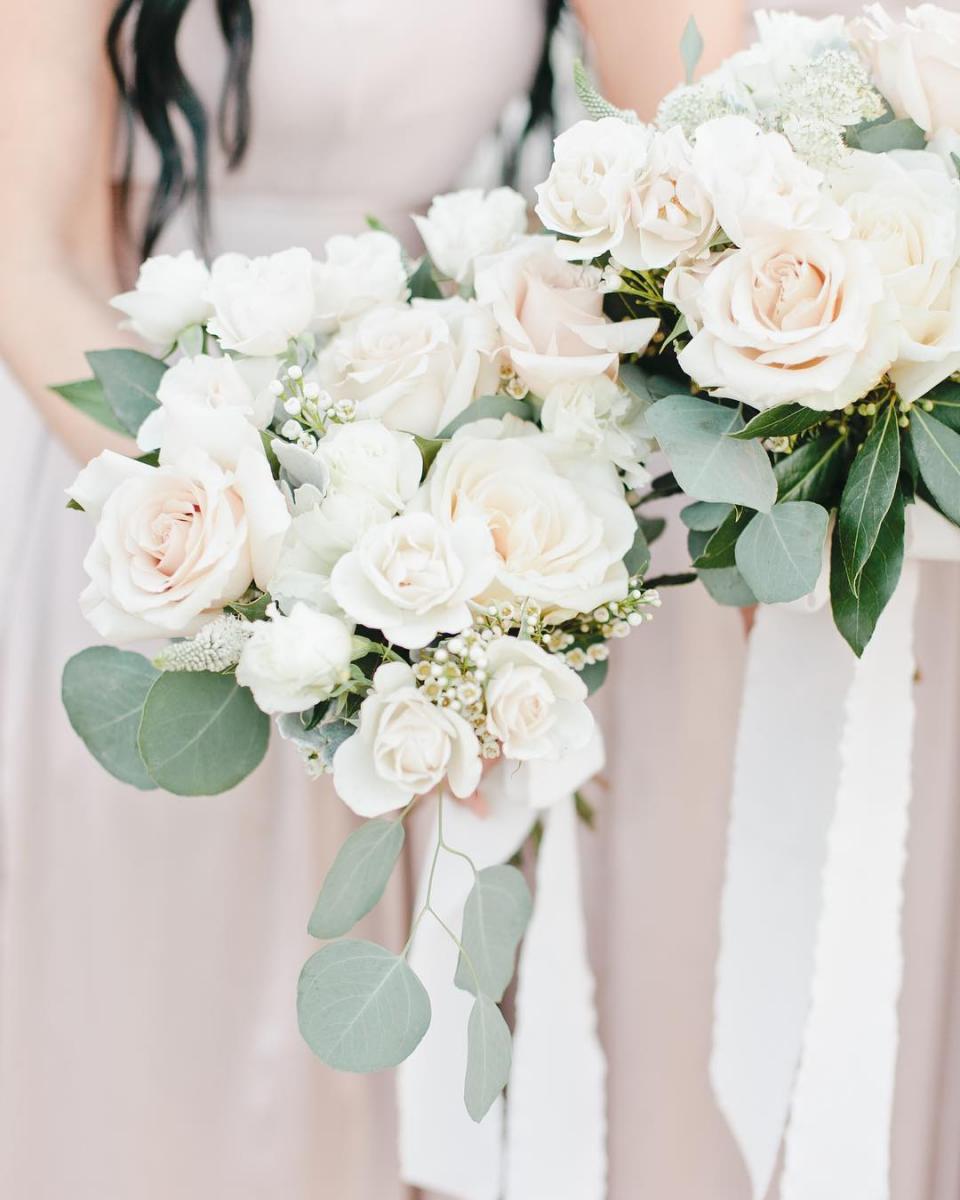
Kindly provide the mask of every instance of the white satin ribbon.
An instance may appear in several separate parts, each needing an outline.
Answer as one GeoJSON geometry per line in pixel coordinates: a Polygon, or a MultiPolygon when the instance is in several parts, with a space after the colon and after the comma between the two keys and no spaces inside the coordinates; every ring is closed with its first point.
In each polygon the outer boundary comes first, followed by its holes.
{"type": "MultiPolygon", "coordinates": [[[[501,1099],[478,1125],[466,1113],[463,1100],[467,1021],[473,997],[453,986],[458,950],[436,922],[423,920],[408,959],[430,994],[433,1021],[426,1037],[397,1073],[401,1175],[405,1182],[466,1200],[603,1200],[606,1170],[605,1141],[604,1061],[597,1037],[592,977],[586,955],[573,793],[603,767],[603,743],[598,733],[586,748],[555,763],[531,763],[520,769],[506,764],[483,784],[489,813],[482,818],[453,801],[444,806],[444,840],[469,854],[478,868],[508,861],[521,846],[538,816],[545,829],[538,856],[533,913],[518,967],[517,1018],[506,1120],[501,1099]]],[[[458,931],[473,875],[465,861],[442,853],[434,879],[431,901],[446,923],[458,931]]],[[[421,882],[419,904],[426,892],[426,872],[421,882]]]]}
{"type": "Polygon", "coordinates": [[[827,607],[774,606],[761,609],[751,640],[736,758],[716,989],[711,1077],[716,1097],[741,1148],[751,1179],[754,1200],[764,1200],[787,1129],[781,1200],[885,1200],[888,1195],[888,1147],[898,1035],[896,1010],[901,978],[900,913],[909,803],[913,718],[913,625],[919,558],[960,559],[960,533],[926,506],[911,508],[907,559],[899,586],[859,662],[834,629],[827,607]]]}

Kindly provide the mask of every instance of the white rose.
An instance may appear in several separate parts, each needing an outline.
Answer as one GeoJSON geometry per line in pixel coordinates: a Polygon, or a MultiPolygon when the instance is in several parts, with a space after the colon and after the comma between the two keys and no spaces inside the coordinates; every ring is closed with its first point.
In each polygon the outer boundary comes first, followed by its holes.
{"type": "Polygon", "coordinates": [[[930,136],[945,130],[960,131],[960,14],[926,3],[907,10],[903,20],[895,20],[878,4],[869,5],[862,17],[850,23],[851,33],[870,65],[876,86],[889,103],[897,117],[910,117],[930,136]]]}
{"type": "Polygon", "coordinates": [[[586,705],[587,687],[577,673],[532,641],[502,636],[486,646],[486,668],[488,679],[485,688],[487,731],[502,743],[504,756],[513,760],[557,759],[586,745],[594,732],[594,719],[586,705]]]}
{"type": "Polygon", "coordinates": [[[566,445],[527,422],[508,417],[500,421],[484,420],[464,425],[440,451],[413,505],[427,508],[442,521],[452,522],[479,516],[491,531],[498,560],[495,579],[484,599],[528,597],[539,602],[551,614],[592,611],[597,605],[626,595],[627,573],[622,561],[633,542],[636,524],[615,468],[609,463],[585,457],[574,447],[566,445]]]}
{"type": "Polygon", "coordinates": [[[252,632],[244,645],[236,671],[237,682],[250,689],[259,708],[269,714],[302,712],[329,698],[337,687],[349,679],[352,654],[352,629],[337,617],[315,611],[305,604],[297,603],[287,616],[273,610],[268,621],[255,621],[252,632]]]}
{"type": "Polygon", "coordinates": [[[495,329],[491,318],[472,301],[423,301],[411,306],[378,306],[345,328],[322,352],[318,361],[318,379],[334,397],[359,401],[362,414],[379,419],[390,427],[432,438],[473,400],[483,367],[491,365],[495,349],[495,329]]]}
{"type": "Polygon", "coordinates": [[[823,174],[802,161],[783,134],[764,131],[744,117],[728,116],[709,121],[698,129],[693,155],[694,169],[712,199],[720,225],[735,244],[782,229],[814,229],[842,237],[849,231],[849,220],[825,191],[823,174]]]}
{"type": "Polygon", "coordinates": [[[334,786],[340,798],[358,815],[371,818],[406,806],[413,797],[429,793],[445,779],[453,795],[464,799],[477,789],[481,773],[479,744],[471,726],[460,715],[432,704],[416,685],[412,669],[402,662],[381,665],[374,677],[373,688],[361,705],[358,731],[338,747],[333,759],[334,786]]]}
{"type": "Polygon", "coordinates": [[[374,420],[360,420],[340,425],[332,424],[318,444],[315,455],[326,467],[329,474],[328,495],[348,495],[374,502],[392,514],[403,509],[417,491],[423,468],[422,458],[412,435],[388,428],[382,422],[374,420]]]}
{"type": "Polygon", "coordinates": [[[620,353],[642,353],[659,326],[656,318],[611,322],[603,314],[602,271],[592,266],[576,266],[559,258],[554,240],[540,236],[524,239],[508,251],[478,263],[475,284],[477,300],[490,306],[500,330],[503,347],[515,372],[530,390],[543,397],[555,382],[607,374],[616,379],[620,353]]]}
{"type": "Polygon", "coordinates": [[[378,304],[406,301],[408,290],[402,247],[395,237],[381,231],[371,231],[355,236],[337,235],[325,242],[325,260],[314,263],[313,272],[317,328],[326,333],[378,304]]]}
{"type": "Polygon", "coordinates": [[[896,356],[895,306],[888,300],[882,279],[867,247],[855,240],[837,241],[819,232],[788,230],[752,241],[717,261],[684,311],[694,337],[678,355],[681,367],[698,385],[762,410],[789,401],[820,410],[838,410],[858,399],[878,383],[896,356]]]}
{"type": "Polygon", "coordinates": [[[537,213],[546,227],[579,242],[559,241],[558,247],[563,256],[572,260],[590,260],[610,251],[616,262],[631,269],[644,270],[665,267],[682,255],[697,255],[708,245],[716,229],[713,206],[692,166],[691,149],[680,127],[662,133],[615,118],[579,122],[556,139],[553,164],[547,181],[537,187],[537,213]]]}
{"type": "Polygon", "coordinates": [[[434,264],[444,275],[462,285],[469,285],[472,281],[475,261],[479,256],[496,253],[506,248],[526,230],[527,208],[525,198],[509,187],[499,187],[485,194],[482,189],[468,189],[435,197],[425,217],[414,215],[413,219],[434,264]]]}
{"type": "Polygon", "coordinates": [[[255,430],[238,414],[215,414],[222,427],[213,432],[210,412],[188,423],[172,418],[157,468],[106,451],[82,470],[68,493],[97,521],[96,537],[83,563],[91,582],[81,596],[81,609],[102,636],[121,642],[151,636],[180,636],[194,633],[229,602],[239,598],[253,582],[267,590],[290,518],[274,481],[255,430]]]}
{"type": "Polygon", "coordinates": [[[331,574],[331,592],[338,605],[358,623],[382,631],[389,642],[411,649],[426,646],[440,633],[459,633],[473,622],[469,602],[489,585],[497,565],[490,533],[483,521],[466,519],[447,526],[426,512],[411,512],[370,528],[351,551],[341,558],[331,574]]]}
{"type": "Polygon", "coordinates": [[[224,254],[213,262],[209,295],[216,313],[208,323],[208,330],[217,337],[222,347],[249,356],[277,355],[285,351],[290,340],[297,337],[309,327],[314,317],[313,260],[306,249],[294,248],[273,255],[251,259],[239,254],[224,254]]]}
{"type": "Polygon", "coordinates": [[[593,379],[556,384],[546,395],[540,414],[543,430],[589,454],[611,463],[624,472],[628,487],[639,487],[648,482],[649,476],[640,463],[652,450],[652,445],[644,430],[642,406],[606,375],[593,379]]]}
{"type": "Polygon", "coordinates": [[[134,290],[116,296],[110,302],[113,307],[126,314],[129,319],[122,324],[149,342],[165,347],[172,345],[183,331],[192,325],[204,324],[214,310],[207,297],[210,275],[206,266],[192,251],[185,251],[175,256],[163,255],[147,259],[140,267],[134,290]]]}
{"type": "Polygon", "coordinates": [[[960,307],[957,302],[958,279],[957,268],[960,261],[960,186],[936,155],[923,151],[896,151],[879,155],[852,150],[831,177],[832,191],[852,220],[852,235],[868,247],[900,309],[900,349],[891,374],[905,400],[915,400],[960,367],[960,307]]]}
{"type": "Polygon", "coordinates": [[[274,414],[275,399],[265,386],[252,386],[243,369],[230,358],[199,355],[181,359],[164,373],[157,392],[158,408],[149,414],[141,425],[137,437],[138,446],[144,451],[156,449],[162,442],[167,408],[171,406],[203,407],[209,409],[234,408],[259,428],[265,428],[274,414]]]}

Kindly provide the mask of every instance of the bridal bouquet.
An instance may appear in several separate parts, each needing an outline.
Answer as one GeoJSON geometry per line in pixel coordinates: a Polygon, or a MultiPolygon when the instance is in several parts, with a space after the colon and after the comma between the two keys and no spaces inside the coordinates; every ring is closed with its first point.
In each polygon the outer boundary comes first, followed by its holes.
{"type": "MultiPolygon", "coordinates": [[[[298,248],[254,260],[228,253],[208,267],[190,253],[146,261],[133,290],[112,301],[158,356],[127,349],[89,354],[94,378],[56,389],[79,408],[138,440],[139,459],[106,451],[81,471],[68,496],[95,524],[81,606],[98,635],[114,643],[166,638],[152,659],[105,644],[77,654],[64,671],[63,698],[74,728],[103,766],[125,783],[187,795],[208,795],[236,786],[265,756],[271,719],[312,775],[330,771],[339,798],[366,821],[344,844],[323,886],[309,928],[319,938],[338,939],[379,901],[404,842],[404,816],[428,794],[473,802],[487,762],[509,761],[512,773],[581,748],[594,734],[586,697],[604,677],[610,643],[641,623],[658,600],[642,583],[657,525],[634,514],[635,489],[645,483],[647,397],[619,356],[642,353],[659,325],[655,316],[614,323],[602,311],[609,280],[601,268],[566,264],[552,237],[526,235],[525,201],[506,188],[438,197],[419,226],[429,253],[412,272],[399,242],[382,229],[330,239],[322,262],[298,248]]],[[[299,1017],[307,1043],[328,1064],[362,1072],[394,1065],[410,1054],[430,1023],[429,997],[405,957],[367,941],[333,939],[307,962],[299,985],[299,1017]]],[[[455,984],[476,995],[468,1025],[467,1108],[479,1121],[507,1080],[511,1039],[499,1008],[531,906],[527,885],[515,866],[478,870],[465,909],[455,984]]],[[[466,854],[443,841],[442,824],[435,853],[466,854]]]]}
{"type": "MultiPolygon", "coordinates": [[[[655,482],[652,496],[680,489],[696,501],[682,513],[699,578],[718,602],[735,605],[793,601],[827,585],[836,626],[859,656],[897,584],[904,555],[906,508],[920,500],[960,525],[960,18],[925,3],[897,22],[874,4],[853,22],[760,12],[759,41],[699,81],[681,86],[663,100],[652,126],[604,102],[579,73],[580,92],[592,117],[558,137],[550,177],[538,188],[538,214],[568,262],[593,264],[609,280],[608,315],[627,322],[653,315],[664,323],[641,359],[652,406],[646,419],[673,473],[655,482]]],[[[682,44],[690,78],[703,44],[692,23],[682,44]]]]}

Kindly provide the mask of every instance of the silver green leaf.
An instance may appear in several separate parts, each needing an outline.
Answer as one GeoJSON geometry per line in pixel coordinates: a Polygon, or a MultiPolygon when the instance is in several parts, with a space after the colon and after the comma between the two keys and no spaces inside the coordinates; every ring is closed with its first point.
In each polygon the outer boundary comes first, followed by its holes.
{"type": "Polygon", "coordinates": [[[694,499],[743,505],[763,512],[769,511],[776,499],[777,483],[766,452],[757,442],[735,440],[727,435],[743,428],[743,420],[737,410],[689,395],[671,395],[660,400],[647,411],[647,422],[669,460],[673,473],[683,490],[694,499]]]}
{"type": "Polygon", "coordinates": [[[694,75],[704,49],[704,41],[693,15],[691,14],[685,26],[680,43],[680,51],[685,70],[685,80],[688,85],[693,81],[694,75]]]}
{"type": "Polygon", "coordinates": [[[62,679],[62,698],[71,724],[98,762],[113,776],[142,790],[154,789],[157,785],[148,773],[138,750],[137,735],[145,699],[159,673],[143,655],[106,646],[95,646],[74,655],[65,666],[62,679]]]}
{"type": "Polygon", "coordinates": [[[715,569],[699,570],[698,575],[703,585],[713,600],[720,605],[735,607],[748,607],[756,603],[757,599],[746,583],[736,566],[731,566],[715,569]]]}
{"type": "Polygon", "coordinates": [[[506,864],[480,870],[465,904],[461,940],[463,949],[458,962],[455,980],[457,986],[474,993],[478,991],[496,1001],[500,1002],[513,974],[517,948],[528,923],[532,907],[532,899],[526,881],[519,870],[506,864]]]}
{"type": "Polygon", "coordinates": [[[173,672],[161,675],[152,685],[144,704],[138,734],[139,751],[149,773],[161,788],[179,795],[210,795],[227,791],[247,776],[263,760],[269,737],[269,718],[257,707],[249,690],[240,686],[233,676],[206,672],[173,672]]]}
{"type": "Polygon", "coordinates": [[[733,507],[729,504],[713,502],[696,501],[681,510],[680,519],[687,529],[698,532],[711,532],[719,528],[730,512],[733,507]]]}
{"type": "Polygon", "coordinates": [[[330,943],[312,956],[304,966],[299,979],[297,1004],[300,1032],[313,1052],[330,1067],[364,1074],[396,1066],[413,1052],[429,1026],[431,1011],[428,993],[405,959],[374,943],[360,940],[347,940],[330,943]]]}
{"type": "Polygon", "coordinates": [[[488,996],[480,995],[475,1000],[468,1020],[467,1039],[467,1062],[464,1095],[467,1111],[474,1122],[480,1122],[508,1082],[512,1055],[511,1033],[499,1008],[488,996]]]}
{"type": "Polygon", "coordinates": [[[87,352],[86,358],[102,388],[107,402],[119,422],[127,432],[135,436],[143,421],[157,406],[156,393],[166,369],[166,363],[142,352],[128,349],[87,352]]]}
{"type": "Polygon", "coordinates": [[[325,879],[307,928],[312,936],[325,939],[338,937],[350,930],[354,924],[377,904],[381,897],[404,844],[405,834],[402,822],[393,818],[381,817],[366,822],[349,836],[338,853],[325,879]]]}
{"type": "Polygon", "coordinates": [[[943,514],[956,524],[960,525],[960,435],[933,416],[916,407],[911,411],[910,438],[923,480],[943,514]]]}
{"type": "Polygon", "coordinates": [[[490,418],[498,419],[509,414],[528,421],[533,418],[533,408],[528,401],[501,394],[478,397],[462,412],[451,421],[437,435],[437,439],[442,441],[450,438],[461,426],[478,420],[490,418]]]}
{"type": "Polygon", "coordinates": [[[776,505],[769,513],[758,513],[737,540],[735,551],[736,566],[750,590],[761,603],[776,603],[792,601],[809,593],[817,583],[823,564],[823,548],[829,519],[826,509],[809,501],[792,501],[776,505]]]}
{"type": "Polygon", "coordinates": [[[122,433],[127,432],[117,419],[106,400],[103,389],[98,380],[94,378],[54,386],[50,389],[66,400],[74,407],[103,426],[115,432],[122,433]]]}

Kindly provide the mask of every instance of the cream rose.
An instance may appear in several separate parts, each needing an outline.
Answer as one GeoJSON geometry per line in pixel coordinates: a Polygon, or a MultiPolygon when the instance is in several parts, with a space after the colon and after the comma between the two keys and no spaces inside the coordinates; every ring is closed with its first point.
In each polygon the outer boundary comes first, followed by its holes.
{"type": "Polygon", "coordinates": [[[642,319],[611,323],[603,314],[602,272],[593,266],[576,266],[560,259],[553,239],[541,236],[523,239],[503,254],[478,262],[475,286],[477,300],[490,306],[499,328],[503,347],[515,372],[532,392],[543,397],[556,382],[607,374],[616,379],[620,353],[642,353],[658,327],[657,319],[642,319]]]}
{"type": "MultiPolygon", "coordinates": [[[[678,357],[683,370],[700,386],[762,410],[789,401],[822,410],[837,410],[858,399],[876,384],[897,356],[896,307],[888,300],[882,279],[868,248],[856,240],[838,241],[813,231],[786,231],[753,241],[716,262],[695,295],[684,289],[686,308],[682,310],[694,335],[678,357]]],[[[687,278],[687,289],[698,281],[687,278]]]]}
{"type": "Polygon", "coordinates": [[[584,457],[578,449],[541,432],[532,424],[509,417],[499,421],[481,420],[462,427],[440,451],[414,503],[446,523],[480,517],[491,531],[498,560],[496,574],[488,593],[490,599],[530,597],[551,613],[589,612],[603,602],[625,596],[628,575],[622,560],[634,540],[635,522],[616,471],[609,462],[584,457]]]}
{"type": "Polygon", "coordinates": [[[850,24],[851,34],[870,65],[876,86],[889,103],[897,117],[909,117],[929,135],[935,135],[945,130],[960,131],[960,14],[926,3],[906,10],[904,20],[894,20],[879,3],[868,6],[863,16],[850,24]]]}
{"type": "Polygon", "coordinates": [[[324,260],[314,263],[315,320],[319,331],[329,332],[345,322],[380,304],[403,302],[408,297],[407,277],[401,244],[393,236],[381,231],[373,230],[356,236],[338,235],[326,241],[324,260]]]}
{"type": "Polygon", "coordinates": [[[402,662],[382,665],[374,675],[373,688],[361,705],[358,731],[338,748],[333,759],[334,786],[341,799],[359,816],[371,817],[404,807],[413,797],[427,794],[445,780],[454,796],[465,798],[477,789],[481,773],[480,746],[471,726],[455,712],[434,705],[416,685],[412,669],[402,662]]]}
{"type": "Polygon", "coordinates": [[[466,519],[449,526],[426,512],[411,512],[370,528],[351,551],[338,560],[331,577],[331,592],[337,604],[353,619],[368,627],[381,630],[389,642],[411,649],[426,646],[440,633],[459,633],[473,622],[469,602],[489,585],[497,565],[491,535],[483,521],[466,519]]]}
{"type": "Polygon", "coordinates": [[[122,326],[132,330],[147,341],[165,348],[171,346],[182,332],[192,325],[204,324],[214,310],[207,297],[210,275],[205,264],[191,251],[185,251],[175,256],[162,255],[147,259],[140,267],[134,290],[117,295],[109,303],[128,317],[122,326]]]}
{"type": "Polygon", "coordinates": [[[586,745],[594,732],[594,719],[586,705],[587,687],[575,672],[532,641],[503,636],[486,647],[487,680],[485,690],[487,731],[501,742],[504,755],[513,760],[557,759],[586,745]]]}
{"type": "Polygon", "coordinates": [[[209,412],[201,420],[171,421],[156,469],[107,451],[83,469],[67,493],[97,521],[96,536],[83,564],[91,581],[81,596],[81,610],[100,634],[117,642],[155,636],[180,636],[194,633],[229,602],[240,597],[253,582],[267,590],[290,518],[272,477],[256,431],[238,414],[216,413],[218,428],[212,432],[209,412]]]}
{"type": "Polygon", "coordinates": [[[313,261],[308,251],[301,248],[294,248],[273,255],[251,259],[239,254],[224,254],[215,260],[212,267],[209,297],[216,311],[208,323],[208,330],[217,337],[222,347],[249,356],[279,355],[285,351],[289,341],[307,330],[314,317],[313,261]]]}
{"type": "Polygon", "coordinates": [[[337,617],[315,611],[306,604],[297,603],[286,616],[274,610],[268,620],[255,622],[251,634],[245,643],[236,670],[237,681],[250,689],[259,708],[270,714],[302,712],[329,698],[338,686],[349,680],[352,655],[352,629],[337,617]]]}
{"type": "Polygon", "coordinates": [[[478,257],[499,252],[507,247],[526,230],[527,208],[525,198],[509,187],[500,187],[485,193],[480,189],[467,189],[435,197],[425,217],[416,215],[412,218],[434,264],[444,275],[462,285],[472,283],[474,264],[478,257]]]}
{"type": "Polygon", "coordinates": [[[713,206],[693,168],[691,148],[679,127],[662,133],[614,117],[580,122],[556,138],[553,164],[548,179],[537,187],[537,214],[547,228],[579,241],[560,240],[557,248],[566,259],[589,260],[609,252],[618,264],[641,271],[667,266],[683,255],[697,255],[708,245],[716,229],[713,206]]]}

